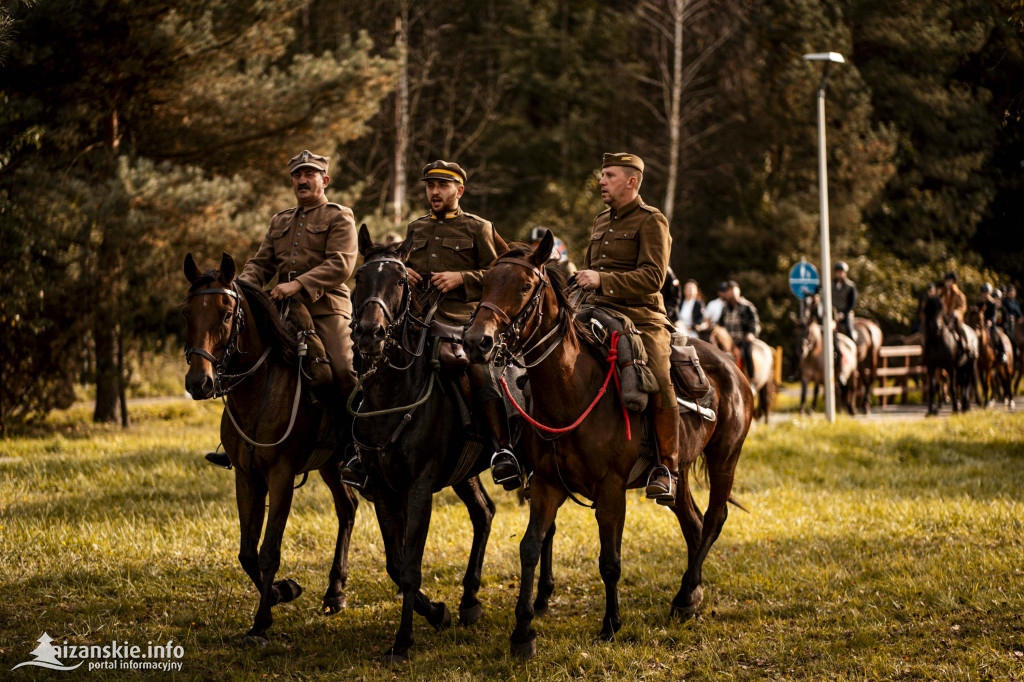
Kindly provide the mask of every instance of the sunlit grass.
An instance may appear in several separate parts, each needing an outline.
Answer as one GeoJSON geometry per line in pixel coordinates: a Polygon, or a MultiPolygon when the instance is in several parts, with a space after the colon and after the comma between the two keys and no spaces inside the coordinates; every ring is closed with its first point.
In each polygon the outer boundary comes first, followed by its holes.
{"type": "MultiPolygon", "coordinates": [[[[58,414],[43,432],[0,443],[0,671],[27,660],[41,632],[68,643],[175,641],[186,648],[181,677],[199,679],[277,676],[302,679],[402,678],[445,679],[779,679],[1009,679],[1024,678],[1024,503],[1024,417],[993,411],[942,420],[890,423],[808,420],[757,428],[750,436],[737,472],[736,496],[752,513],[733,511],[704,568],[705,604],[697,621],[681,624],[668,620],[668,606],[685,568],[685,546],[673,515],[630,492],[620,588],[624,626],[614,645],[595,640],[605,602],[597,565],[599,547],[593,513],[568,503],[560,512],[556,542],[556,589],[550,615],[538,621],[538,657],[529,663],[514,662],[507,654],[519,577],[518,544],[529,513],[509,494],[489,488],[499,507],[489,545],[481,594],[487,614],[481,624],[437,633],[417,616],[412,665],[396,672],[378,663],[400,617],[394,588],[383,572],[383,549],[370,504],[360,506],[352,545],[347,610],[329,619],[318,614],[336,530],[329,494],[316,476],[298,493],[284,542],[281,576],[293,577],[307,590],[296,602],[276,607],[271,648],[253,651],[239,647],[256,605],[256,593],[237,564],[237,527],[232,474],[207,466],[199,454],[217,443],[218,404],[174,401],[135,409],[133,428],[83,426],[87,413],[58,414]]],[[[469,545],[469,518],[455,494],[437,496],[424,567],[424,590],[456,608],[469,545]]],[[[95,671],[96,679],[118,679],[123,673],[95,671]]]]}

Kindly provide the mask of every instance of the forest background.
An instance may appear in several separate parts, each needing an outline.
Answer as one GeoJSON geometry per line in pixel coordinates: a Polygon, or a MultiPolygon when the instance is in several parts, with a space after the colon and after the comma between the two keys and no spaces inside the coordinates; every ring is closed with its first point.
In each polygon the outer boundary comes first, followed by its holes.
{"type": "Polygon", "coordinates": [[[641,195],[668,215],[673,237],[672,266],[681,278],[695,277],[710,296],[720,280],[734,278],[760,310],[768,342],[790,347],[788,269],[802,257],[819,260],[815,93],[822,71],[800,55],[832,50],[847,57],[829,80],[827,117],[832,260],[847,260],[861,293],[859,312],[877,319],[888,332],[906,332],[923,286],[953,269],[972,298],[983,281],[1020,284],[1024,278],[1024,11],[1019,0],[645,0],[621,5],[593,0],[382,0],[372,3],[343,0],[0,0],[0,430],[71,403],[75,381],[96,385],[96,421],[128,420],[126,399],[142,356],[182,348],[182,259],[188,250],[212,265],[224,250],[243,260],[253,253],[273,214],[294,204],[286,173],[287,159],[305,148],[332,156],[330,199],[350,206],[378,237],[426,211],[419,179],[423,163],[439,158],[456,160],[470,172],[463,207],[492,221],[505,239],[523,239],[534,225],[552,228],[579,262],[600,204],[596,177],[603,151],[632,151],[648,163],[641,195]]]}

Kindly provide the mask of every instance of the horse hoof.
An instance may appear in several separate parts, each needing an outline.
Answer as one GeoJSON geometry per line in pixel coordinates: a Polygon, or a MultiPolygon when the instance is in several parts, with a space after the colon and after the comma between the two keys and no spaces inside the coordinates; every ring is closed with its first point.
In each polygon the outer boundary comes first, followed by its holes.
{"type": "Polygon", "coordinates": [[[270,643],[268,638],[262,635],[246,634],[242,640],[242,646],[246,648],[258,648],[262,649],[267,647],[270,643]]]}
{"type": "Polygon", "coordinates": [[[679,606],[672,604],[669,617],[680,622],[685,622],[695,617],[697,610],[697,606],[693,605],[679,606]]]}
{"type": "Polygon", "coordinates": [[[605,642],[613,643],[615,640],[615,634],[614,630],[602,630],[598,635],[599,639],[605,642]]]}
{"type": "Polygon", "coordinates": [[[534,609],[534,617],[542,617],[546,616],[549,612],[549,605],[546,601],[542,603],[536,602],[533,607],[534,609]]]}
{"type": "Polygon", "coordinates": [[[459,614],[459,621],[462,626],[468,627],[478,622],[483,617],[483,609],[482,604],[478,603],[473,606],[464,609],[460,609],[459,614]]]}
{"type": "Polygon", "coordinates": [[[513,641],[510,646],[510,652],[513,657],[516,658],[525,660],[534,657],[536,653],[536,635],[535,635],[525,642],[517,642],[513,641]]]}
{"type": "Polygon", "coordinates": [[[293,580],[289,579],[274,582],[274,587],[278,592],[278,603],[286,603],[292,601],[300,596],[303,591],[300,585],[293,580]]]}
{"type": "Polygon", "coordinates": [[[323,615],[332,615],[337,613],[346,608],[347,604],[347,598],[343,595],[332,597],[325,597],[323,604],[323,615]]]}
{"type": "Polygon", "coordinates": [[[441,603],[440,605],[443,611],[439,618],[429,621],[436,631],[440,631],[450,627],[452,621],[450,612],[445,604],[441,603]]]}
{"type": "Polygon", "coordinates": [[[408,664],[410,660],[407,652],[397,652],[390,648],[383,656],[383,661],[386,665],[397,666],[408,664]]]}

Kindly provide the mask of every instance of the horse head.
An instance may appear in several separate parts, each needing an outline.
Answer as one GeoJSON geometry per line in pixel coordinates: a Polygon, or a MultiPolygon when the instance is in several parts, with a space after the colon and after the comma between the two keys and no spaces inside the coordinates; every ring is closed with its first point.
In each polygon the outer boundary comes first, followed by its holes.
{"type": "Polygon", "coordinates": [[[516,245],[500,256],[485,273],[483,278],[481,301],[463,337],[465,349],[472,363],[486,363],[491,361],[499,349],[509,344],[519,345],[520,341],[536,332],[545,289],[551,284],[544,266],[553,247],[554,237],[548,230],[535,248],[516,245]]]}
{"type": "Polygon", "coordinates": [[[359,230],[358,248],[365,261],[354,276],[356,284],[352,298],[354,314],[351,324],[353,345],[364,358],[375,358],[381,356],[392,331],[401,324],[409,308],[411,295],[408,271],[405,264],[412,249],[412,240],[410,236],[403,242],[385,245],[374,243],[365,224],[359,230]]]}
{"type": "Polygon", "coordinates": [[[942,318],[943,307],[941,299],[936,296],[929,296],[925,302],[923,310],[924,321],[922,326],[928,335],[934,338],[940,335],[944,326],[942,318]]]}
{"type": "Polygon", "coordinates": [[[184,261],[184,273],[191,285],[182,309],[186,324],[186,360],[189,366],[185,382],[187,391],[197,400],[213,397],[216,386],[216,374],[226,363],[230,356],[237,338],[238,329],[237,318],[241,310],[239,296],[234,284],[236,266],[231,256],[224,252],[218,270],[201,271],[190,252],[184,261]]]}

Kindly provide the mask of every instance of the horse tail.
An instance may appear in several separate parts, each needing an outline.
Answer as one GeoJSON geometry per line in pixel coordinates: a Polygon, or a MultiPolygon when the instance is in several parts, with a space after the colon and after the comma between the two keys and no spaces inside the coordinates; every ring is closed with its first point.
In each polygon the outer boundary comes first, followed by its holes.
{"type": "Polygon", "coordinates": [[[736,507],[742,511],[747,513],[751,513],[749,509],[748,509],[731,495],[726,501],[736,507]]]}

